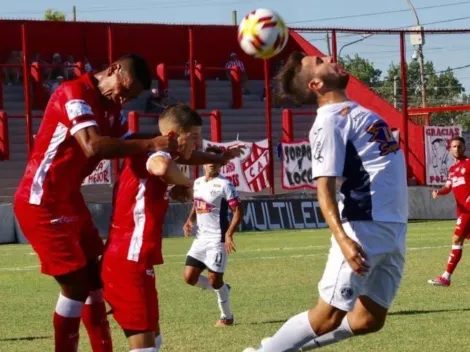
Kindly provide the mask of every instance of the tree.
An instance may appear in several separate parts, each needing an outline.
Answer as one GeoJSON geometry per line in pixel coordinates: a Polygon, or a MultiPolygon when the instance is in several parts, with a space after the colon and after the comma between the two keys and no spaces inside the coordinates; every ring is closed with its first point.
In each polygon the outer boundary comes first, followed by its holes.
{"type": "Polygon", "coordinates": [[[66,14],[62,12],[53,10],[54,9],[47,9],[44,16],[44,19],[50,21],[65,21],[66,17],[66,14]]]}
{"type": "Polygon", "coordinates": [[[340,58],[339,61],[340,65],[347,71],[370,87],[374,87],[379,85],[381,80],[382,71],[375,68],[373,64],[368,60],[363,58],[356,54],[354,57],[348,55],[344,58],[340,58]]]}

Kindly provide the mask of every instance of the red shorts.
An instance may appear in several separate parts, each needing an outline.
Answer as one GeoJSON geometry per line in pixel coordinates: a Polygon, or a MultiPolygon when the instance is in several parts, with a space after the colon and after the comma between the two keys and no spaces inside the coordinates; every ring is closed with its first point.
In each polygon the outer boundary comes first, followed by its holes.
{"type": "Polygon", "coordinates": [[[455,230],[455,235],[461,237],[465,237],[466,239],[470,239],[470,214],[464,213],[465,214],[460,214],[457,220],[455,230]]]}
{"type": "Polygon", "coordinates": [[[54,205],[54,210],[19,201],[14,203],[14,212],[23,233],[40,259],[42,273],[53,276],[58,276],[70,273],[84,267],[90,259],[96,258],[103,253],[104,245],[94,224],[90,213],[83,199],[79,199],[71,204],[54,205]]]}
{"type": "Polygon", "coordinates": [[[126,260],[126,259],[111,255],[107,255],[105,251],[102,262],[102,269],[103,291],[104,297],[107,302],[111,306],[114,318],[122,329],[136,331],[156,331],[159,319],[158,296],[156,288],[155,272],[152,266],[142,264],[126,260]]]}

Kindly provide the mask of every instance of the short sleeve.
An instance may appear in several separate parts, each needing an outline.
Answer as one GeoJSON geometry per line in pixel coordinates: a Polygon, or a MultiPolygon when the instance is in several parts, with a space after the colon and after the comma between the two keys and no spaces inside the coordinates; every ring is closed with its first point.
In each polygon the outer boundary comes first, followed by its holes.
{"type": "Polygon", "coordinates": [[[234,208],[240,204],[240,200],[239,195],[235,187],[231,182],[227,182],[224,186],[223,190],[224,192],[224,196],[225,200],[229,203],[230,208],[234,208]]]}
{"type": "Polygon", "coordinates": [[[119,120],[117,124],[116,131],[116,138],[125,139],[126,139],[133,134],[129,129],[128,120],[122,110],[121,110],[119,114],[119,120]]]}
{"type": "Polygon", "coordinates": [[[92,99],[87,90],[83,87],[73,83],[69,83],[68,85],[64,85],[61,99],[63,103],[66,117],[71,135],[73,135],[82,129],[92,126],[98,126],[96,119],[95,113],[92,108],[93,104],[92,99]]]}
{"type": "MultiPolygon", "coordinates": [[[[319,120],[318,116],[310,135],[310,141],[312,157],[312,173],[313,179],[321,177],[339,177],[343,175],[346,153],[346,148],[348,140],[348,132],[345,123],[341,124],[337,123],[338,116],[333,115],[328,116],[322,116],[319,120]]],[[[342,115],[340,118],[345,119],[342,115]]]]}
{"type": "Polygon", "coordinates": [[[154,153],[152,153],[150,154],[146,162],[146,169],[149,173],[150,171],[150,167],[149,162],[154,158],[159,156],[164,157],[170,160],[172,160],[170,153],[162,151],[158,151],[154,153]]]}

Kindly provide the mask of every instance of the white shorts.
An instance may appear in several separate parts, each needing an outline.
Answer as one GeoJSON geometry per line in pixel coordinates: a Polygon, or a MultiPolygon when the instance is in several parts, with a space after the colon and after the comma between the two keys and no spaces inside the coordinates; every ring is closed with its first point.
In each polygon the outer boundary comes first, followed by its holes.
{"type": "Polygon", "coordinates": [[[407,224],[397,223],[365,221],[355,221],[343,224],[345,231],[349,237],[360,244],[368,257],[369,271],[366,275],[361,277],[353,272],[344,257],[339,246],[334,238],[331,239],[332,244],[323,276],[318,285],[320,297],[327,303],[344,311],[351,311],[355,305],[356,299],[360,296],[367,296],[377,303],[385,308],[389,308],[398,290],[403,272],[405,260],[405,243],[407,228],[407,224]]]}
{"type": "Polygon", "coordinates": [[[226,269],[228,257],[225,248],[225,243],[218,242],[199,239],[195,239],[187,255],[201,262],[210,270],[217,273],[224,273],[226,269]]]}

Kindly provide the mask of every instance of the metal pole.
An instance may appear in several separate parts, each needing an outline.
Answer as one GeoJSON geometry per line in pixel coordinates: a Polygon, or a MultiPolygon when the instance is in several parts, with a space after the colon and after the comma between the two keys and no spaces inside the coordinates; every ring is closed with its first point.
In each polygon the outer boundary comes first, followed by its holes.
{"type": "Polygon", "coordinates": [[[27,29],[26,24],[22,24],[22,40],[23,62],[23,81],[24,85],[25,105],[26,131],[28,156],[32,154],[33,144],[32,117],[32,112],[30,94],[30,88],[31,90],[30,81],[30,76],[29,55],[28,50],[27,29]]]}
{"type": "Polygon", "coordinates": [[[409,144],[408,139],[408,102],[407,79],[407,69],[406,56],[405,33],[401,31],[400,36],[400,47],[401,69],[402,91],[402,116],[403,144],[403,149],[407,171],[407,175],[409,176],[408,170],[409,166],[409,155],[408,148],[409,144]]]}
{"type": "Polygon", "coordinates": [[[76,13],[76,7],[74,4],[73,9],[73,21],[76,22],[76,16],[77,18],[76,13]]]}
{"type": "Polygon", "coordinates": [[[329,36],[329,32],[327,30],[326,35],[326,42],[327,46],[328,56],[331,56],[332,55],[331,52],[330,40],[329,36]]]}
{"type": "Polygon", "coordinates": [[[394,106],[396,109],[398,105],[397,103],[398,89],[398,76],[394,76],[393,92],[393,96],[394,106]]]}
{"type": "Polygon", "coordinates": [[[233,25],[237,25],[238,24],[237,17],[237,12],[238,11],[234,10],[232,12],[232,23],[233,25]]]}
{"type": "Polygon", "coordinates": [[[272,141],[272,112],[271,99],[270,76],[270,69],[269,60],[264,59],[264,73],[265,93],[266,91],[265,98],[266,128],[266,132],[268,140],[269,169],[268,170],[268,178],[270,185],[270,191],[271,195],[275,195],[274,174],[273,146],[272,141]]]}
{"type": "Polygon", "coordinates": [[[337,62],[337,52],[338,54],[337,47],[337,41],[336,30],[332,30],[332,56],[333,62],[337,62]]]}
{"type": "Polygon", "coordinates": [[[112,64],[114,60],[113,59],[113,34],[112,29],[110,25],[109,24],[107,28],[108,44],[108,57],[109,65],[111,65],[112,64]]]}
{"type": "Polygon", "coordinates": [[[190,104],[192,109],[196,109],[196,86],[194,58],[194,44],[193,29],[190,27],[188,31],[189,48],[189,56],[190,84],[191,88],[190,93],[190,104]]]}

